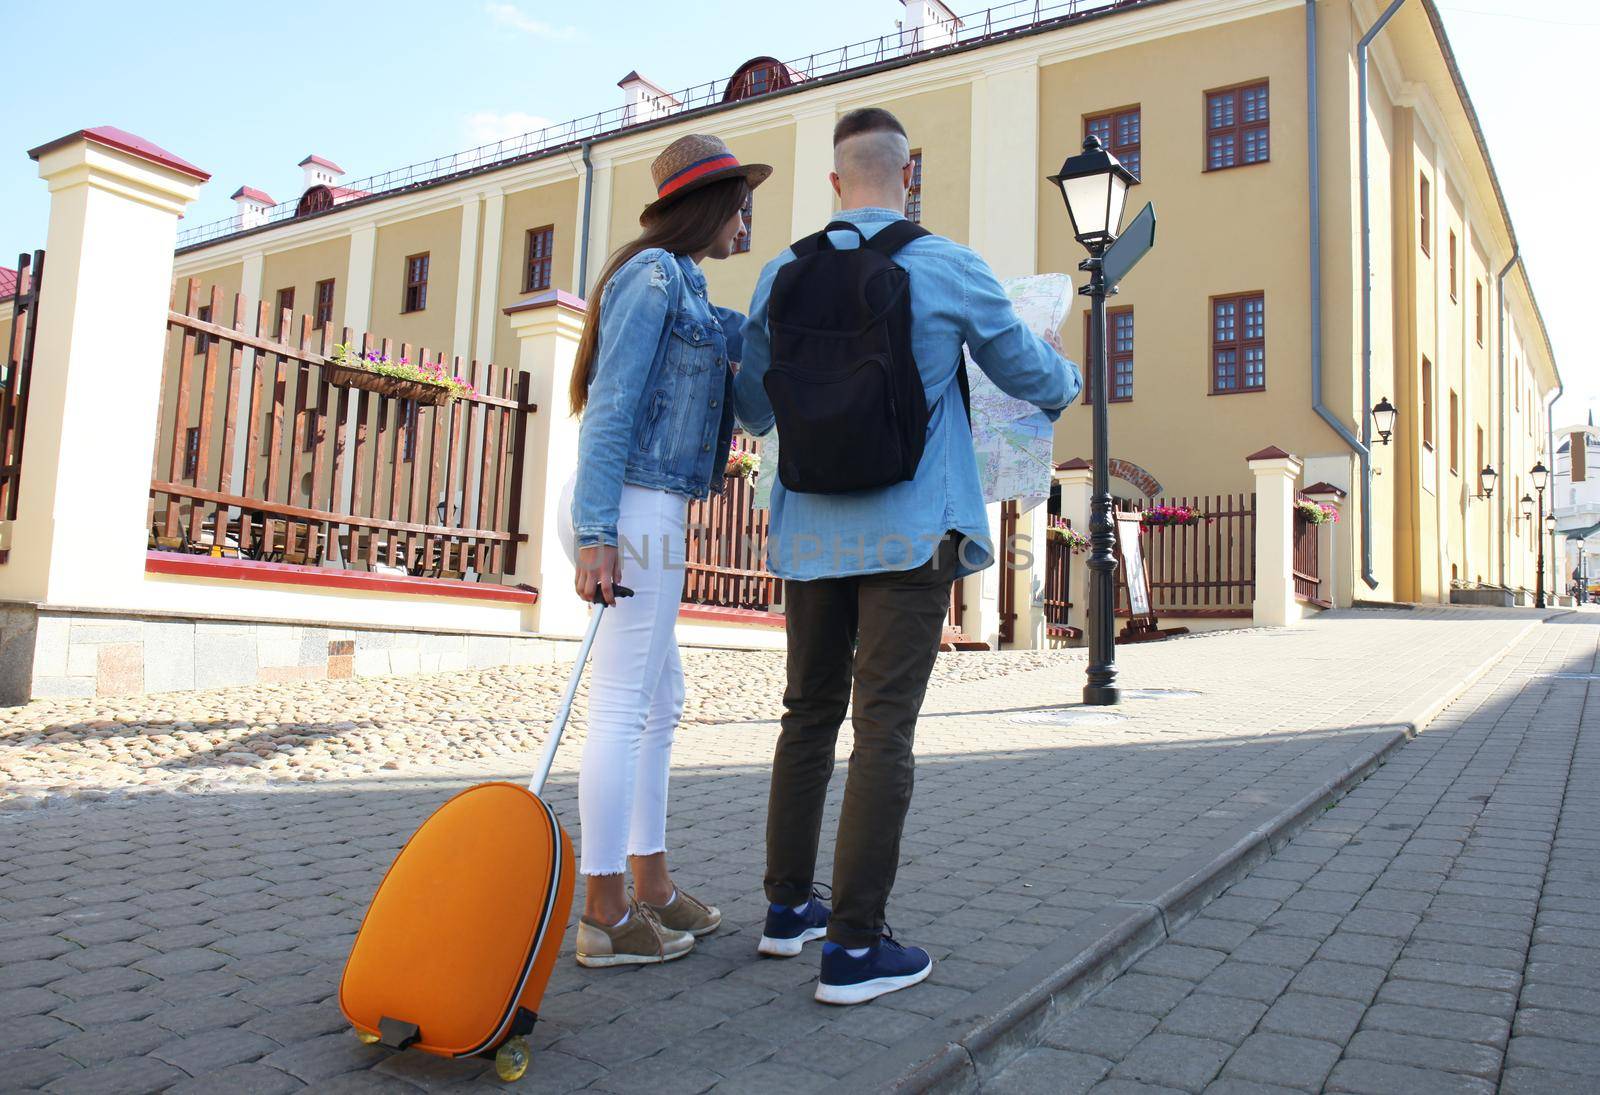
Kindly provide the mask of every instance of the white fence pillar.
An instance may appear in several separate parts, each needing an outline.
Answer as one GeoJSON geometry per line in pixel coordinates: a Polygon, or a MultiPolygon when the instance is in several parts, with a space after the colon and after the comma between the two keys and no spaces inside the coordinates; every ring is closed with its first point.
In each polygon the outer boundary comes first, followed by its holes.
{"type": "Polygon", "coordinates": [[[110,126],[79,131],[30,151],[51,194],[47,242],[48,265],[40,301],[18,514],[9,565],[0,569],[0,597],[51,604],[105,607],[125,605],[144,580],[152,458],[156,445],[177,220],[210,175],[148,142],[110,126]]]}
{"type": "Polygon", "coordinates": [[[1016,613],[1012,646],[1016,649],[1042,649],[1048,646],[1044,601],[1048,548],[1048,505],[1041,503],[1028,512],[1019,515],[1016,529],[1017,541],[1016,560],[1019,565],[1012,584],[1014,603],[1008,610],[1016,613]]]}
{"type": "Polygon", "coordinates": [[[577,466],[579,420],[569,413],[568,391],[586,315],[585,301],[557,289],[537,294],[505,309],[520,346],[520,368],[530,379],[529,398],[539,409],[529,418],[523,462],[524,473],[519,526],[529,539],[519,547],[513,580],[534,585],[540,593],[534,611],[534,630],[545,636],[574,637],[582,633],[588,619],[588,605],[574,592],[572,567],[559,538],[561,497],[565,483],[577,466]]]}
{"type": "Polygon", "coordinates": [[[1255,479],[1256,517],[1254,623],[1265,626],[1281,626],[1298,620],[1301,614],[1294,587],[1293,554],[1293,531],[1295,486],[1302,467],[1301,459],[1278,448],[1270,446],[1246,458],[1255,479]]]}
{"type": "MultiPolygon", "coordinates": [[[[1088,536],[1091,513],[1093,478],[1092,464],[1081,458],[1073,458],[1059,465],[1054,474],[1055,481],[1060,484],[1060,516],[1068,520],[1074,530],[1088,536]]],[[[1089,574],[1085,555],[1073,560],[1067,597],[1072,607],[1069,616],[1071,625],[1087,633],[1088,588],[1089,574]]]]}

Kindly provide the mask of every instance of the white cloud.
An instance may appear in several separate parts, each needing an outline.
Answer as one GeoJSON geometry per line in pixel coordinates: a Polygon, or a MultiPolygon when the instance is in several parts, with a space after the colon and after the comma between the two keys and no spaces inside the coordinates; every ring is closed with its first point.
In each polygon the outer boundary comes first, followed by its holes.
{"type": "Polygon", "coordinates": [[[476,146],[515,138],[553,124],[552,119],[516,111],[508,112],[480,111],[468,115],[464,121],[464,127],[470,141],[476,146]]]}
{"type": "Polygon", "coordinates": [[[513,3],[490,2],[485,4],[485,11],[497,24],[538,37],[559,40],[573,39],[577,34],[577,28],[570,26],[557,26],[532,17],[513,3]]]}

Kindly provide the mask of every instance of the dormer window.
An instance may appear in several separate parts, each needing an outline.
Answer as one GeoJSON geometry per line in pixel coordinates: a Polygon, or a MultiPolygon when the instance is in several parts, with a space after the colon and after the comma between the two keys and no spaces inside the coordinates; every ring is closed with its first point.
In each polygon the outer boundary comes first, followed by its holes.
{"type": "Polygon", "coordinates": [[[804,79],[803,75],[772,57],[758,57],[742,65],[730,79],[723,97],[723,103],[747,99],[792,86],[804,79]]]}

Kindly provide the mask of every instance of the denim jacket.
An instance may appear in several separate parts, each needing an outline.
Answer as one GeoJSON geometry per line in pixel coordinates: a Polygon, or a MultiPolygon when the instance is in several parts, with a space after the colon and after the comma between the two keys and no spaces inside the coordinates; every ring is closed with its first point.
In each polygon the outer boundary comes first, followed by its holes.
{"type": "Polygon", "coordinates": [[[580,430],[572,515],[577,546],[616,545],[620,498],[624,482],[699,499],[721,489],[734,425],[730,362],[740,359],[742,314],[709,303],[704,274],[691,259],[656,248],[638,253],[613,275],[603,291],[596,356],[580,430]]]}
{"type": "MultiPolygon", "coordinates": [[[[994,558],[975,452],[955,373],[963,343],[980,369],[1005,393],[1039,406],[1052,421],[1077,396],[1081,385],[1079,370],[1023,324],[993,272],[975,251],[936,235],[911,241],[894,256],[910,278],[913,352],[925,386],[930,415],[926,445],[914,479],[882,488],[834,495],[788,492],[779,481],[773,484],[767,560],[774,573],[787,579],[808,580],[912,569],[928,561],[939,541],[952,529],[963,535],[957,571],[962,577],[988,566],[994,558]]],[[[763,384],[772,353],[767,321],[769,298],[777,271],[795,256],[787,248],[761,271],[744,329],[743,360],[733,388],[740,423],[752,434],[765,434],[774,426],[774,415],[763,384]]],[[[903,216],[886,208],[857,208],[836,215],[869,237],[903,216]]],[[[859,245],[856,233],[836,230],[829,237],[839,248],[859,245]]]]}

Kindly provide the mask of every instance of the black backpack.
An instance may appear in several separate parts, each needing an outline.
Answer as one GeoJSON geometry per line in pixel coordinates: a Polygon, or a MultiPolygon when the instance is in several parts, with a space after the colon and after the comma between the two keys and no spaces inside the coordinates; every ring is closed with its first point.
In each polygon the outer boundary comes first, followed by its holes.
{"type": "MultiPolygon", "coordinates": [[[[903,245],[930,233],[914,223],[901,219],[868,238],[854,225],[839,221],[791,246],[796,258],[778,270],[770,298],[771,363],[764,380],[781,440],[778,477],[788,491],[829,494],[880,488],[913,478],[922,456],[930,417],[923,382],[911,349],[911,304],[909,274],[891,258],[903,245]],[[835,248],[826,233],[842,229],[862,235],[861,247],[835,248]]],[[[964,401],[968,391],[963,359],[958,375],[964,401]]]]}

